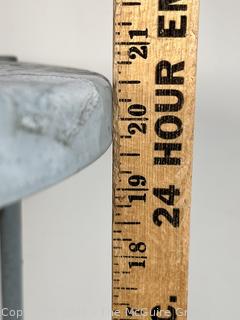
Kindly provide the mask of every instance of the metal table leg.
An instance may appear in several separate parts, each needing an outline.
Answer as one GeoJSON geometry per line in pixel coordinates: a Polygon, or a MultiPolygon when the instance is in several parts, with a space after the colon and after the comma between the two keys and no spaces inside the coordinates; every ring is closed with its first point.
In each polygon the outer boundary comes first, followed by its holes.
{"type": "Polygon", "coordinates": [[[13,320],[18,319],[23,307],[22,302],[22,265],[23,264],[22,257],[22,239],[21,206],[20,202],[4,208],[0,210],[0,230],[1,252],[1,270],[2,292],[2,307],[3,319],[8,320],[12,319],[13,320]]]}

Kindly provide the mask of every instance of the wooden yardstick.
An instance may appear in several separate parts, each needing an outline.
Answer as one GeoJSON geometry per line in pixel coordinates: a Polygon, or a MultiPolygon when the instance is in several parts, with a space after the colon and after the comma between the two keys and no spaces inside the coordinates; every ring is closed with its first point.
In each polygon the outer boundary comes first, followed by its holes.
{"type": "Polygon", "coordinates": [[[168,319],[187,319],[188,258],[191,191],[192,157],[195,97],[196,64],[199,0],[144,0],[132,1],[114,0],[114,65],[113,69],[114,89],[114,117],[113,213],[113,320],[135,320],[140,318],[153,320],[168,319]]]}

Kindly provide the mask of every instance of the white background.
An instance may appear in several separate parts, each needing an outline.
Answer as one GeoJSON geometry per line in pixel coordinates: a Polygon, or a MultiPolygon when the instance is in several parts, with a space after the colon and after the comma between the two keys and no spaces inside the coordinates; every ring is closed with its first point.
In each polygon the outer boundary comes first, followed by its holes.
{"type": "MultiPolygon", "coordinates": [[[[240,6],[237,0],[228,2],[224,0],[201,0],[201,25],[199,55],[195,148],[194,157],[192,224],[190,265],[189,318],[193,320],[211,319],[225,320],[239,317],[238,304],[240,280],[239,272],[240,268],[239,231],[240,218],[239,201],[239,163],[240,159],[239,138],[240,107],[239,102],[239,35],[240,27],[239,12],[240,6]]],[[[81,173],[57,186],[25,200],[23,204],[24,260],[24,278],[25,320],[35,320],[109,319],[111,314],[111,151],[108,151],[101,159],[81,173]]],[[[71,0],[0,0],[0,54],[13,54],[18,56],[20,60],[78,67],[98,71],[111,79],[112,43],[112,1],[108,0],[95,1],[71,0]]]]}

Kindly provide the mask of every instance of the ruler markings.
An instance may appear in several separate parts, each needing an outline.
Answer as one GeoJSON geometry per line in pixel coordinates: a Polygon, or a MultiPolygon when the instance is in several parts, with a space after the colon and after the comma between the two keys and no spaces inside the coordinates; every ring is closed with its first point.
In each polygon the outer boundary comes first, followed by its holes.
{"type": "Polygon", "coordinates": [[[129,65],[133,63],[130,61],[117,61],[117,64],[122,65],[129,65]]]}
{"type": "Polygon", "coordinates": [[[137,45],[135,46],[144,45],[150,45],[150,42],[142,41],[135,42],[131,41],[126,41],[124,42],[118,42],[114,43],[117,45],[132,46],[137,45]]]}
{"type": "Polygon", "coordinates": [[[123,258],[130,259],[128,258],[142,259],[147,259],[147,256],[112,256],[115,258],[123,258]]]}
{"type": "Polygon", "coordinates": [[[141,4],[141,2],[123,2],[122,5],[125,6],[140,6],[141,4]]]}
{"type": "Polygon", "coordinates": [[[119,102],[131,102],[133,100],[129,99],[119,99],[119,102]]]}
{"type": "MultiPolygon", "coordinates": [[[[133,317],[129,315],[129,318],[119,318],[119,317],[117,318],[113,318],[113,320],[140,320],[137,318],[133,318],[133,317]]],[[[129,306],[129,304],[128,304],[125,306],[129,306]]]]}
{"type": "Polygon", "coordinates": [[[123,157],[139,157],[140,155],[140,153],[120,153],[120,156],[123,157]]]}
{"type": "MultiPolygon", "coordinates": [[[[113,318],[113,320],[131,320],[129,319],[134,320],[140,320],[136,318],[136,319],[129,316],[131,318],[113,318]]],[[[126,304],[126,306],[129,306],[129,304],[126,304]]]]}
{"type": "Polygon", "coordinates": [[[135,118],[131,117],[133,118],[120,118],[121,121],[147,121],[150,119],[148,118],[135,118]]]}
{"type": "MultiPolygon", "coordinates": [[[[114,150],[113,180],[114,184],[114,208],[118,208],[118,212],[113,217],[113,225],[123,226],[120,239],[115,237],[118,230],[113,229],[113,263],[118,263],[117,279],[113,279],[113,305],[146,310],[148,315],[140,314],[137,318],[141,320],[171,319],[175,320],[179,318],[176,312],[177,308],[183,311],[182,320],[186,320],[187,291],[190,193],[191,189],[191,164],[195,82],[195,74],[198,13],[198,0],[182,0],[180,5],[177,1],[161,0],[121,1],[115,0],[114,71],[113,75],[114,83],[114,150]],[[167,306],[169,313],[158,317],[151,316],[151,312],[157,312],[160,305],[167,306]],[[128,199],[132,205],[118,203],[120,198],[128,199]],[[128,242],[122,246],[118,246],[117,242],[128,242]]],[[[133,315],[121,314],[115,320],[135,320],[133,315]]]]}
{"type": "Polygon", "coordinates": [[[114,290],[122,290],[137,291],[138,289],[139,288],[130,287],[113,287],[114,290]]]}
{"type": "Polygon", "coordinates": [[[149,191],[149,189],[147,188],[118,188],[115,190],[120,191],[122,190],[123,191],[149,191]]]}
{"type": "Polygon", "coordinates": [[[140,225],[141,223],[142,222],[132,221],[127,221],[119,222],[115,221],[114,224],[119,225],[140,225]]]}
{"type": "Polygon", "coordinates": [[[142,82],[138,80],[119,80],[118,83],[121,84],[139,84],[142,82]]]}
{"type": "Polygon", "coordinates": [[[120,174],[132,174],[132,171],[120,171],[120,174]]]}
{"type": "Polygon", "coordinates": [[[131,26],[132,24],[132,22],[119,22],[118,25],[121,26],[131,26]]]}
{"type": "Polygon", "coordinates": [[[133,206],[129,205],[116,205],[117,208],[130,208],[133,206]]]}

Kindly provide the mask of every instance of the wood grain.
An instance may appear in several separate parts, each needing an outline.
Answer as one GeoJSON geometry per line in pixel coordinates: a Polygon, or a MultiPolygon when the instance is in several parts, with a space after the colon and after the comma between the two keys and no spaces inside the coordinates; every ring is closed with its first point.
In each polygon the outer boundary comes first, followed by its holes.
{"type": "Polygon", "coordinates": [[[190,217],[192,160],[195,96],[196,62],[199,2],[195,0],[183,1],[159,1],[155,0],[123,1],[116,0],[114,4],[114,61],[113,68],[114,90],[114,113],[113,117],[114,133],[113,192],[113,319],[136,319],[143,318],[155,320],[164,319],[187,319],[189,233],[190,217]],[[141,51],[140,55],[135,51],[134,47],[141,51]]]}

